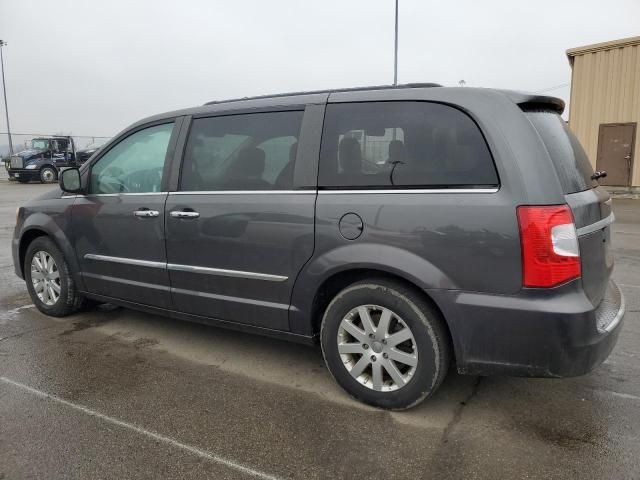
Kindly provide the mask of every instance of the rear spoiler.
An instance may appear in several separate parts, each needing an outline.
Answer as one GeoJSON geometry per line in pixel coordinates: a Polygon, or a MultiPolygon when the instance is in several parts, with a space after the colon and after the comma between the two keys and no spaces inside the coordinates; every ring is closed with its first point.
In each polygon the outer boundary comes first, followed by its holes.
{"type": "Polygon", "coordinates": [[[561,114],[564,112],[565,106],[565,102],[560,98],[532,93],[510,90],[497,90],[499,91],[525,111],[530,110],[543,110],[552,111],[561,114]]]}

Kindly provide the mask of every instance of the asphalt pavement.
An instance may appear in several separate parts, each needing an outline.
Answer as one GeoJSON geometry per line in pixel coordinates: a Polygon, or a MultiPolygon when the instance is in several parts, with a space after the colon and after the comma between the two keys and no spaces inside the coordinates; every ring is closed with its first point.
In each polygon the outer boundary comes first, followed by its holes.
{"type": "Polygon", "coordinates": [[[0,179],[0,456],[0,479],[45,478],[234,478],[401,478],[468,479],[524,478],[640,479],[640,200],[613,200],[616,217],[613,239],[616,266],[614,275],[628,301],[625,325],[615,350],[605,363],[586,376],[568,379],[537,379],[459,376],[452,371],[434,398],[407,412],[388,412],[362,405],[341,391],[324,366],[319,348],[313,348],[108,306],[62,319],[47,318],[33,307],[23,282],[14,275],[10,249],[16,206],[52,187],[38,184],[23,185],[0,179]]]}

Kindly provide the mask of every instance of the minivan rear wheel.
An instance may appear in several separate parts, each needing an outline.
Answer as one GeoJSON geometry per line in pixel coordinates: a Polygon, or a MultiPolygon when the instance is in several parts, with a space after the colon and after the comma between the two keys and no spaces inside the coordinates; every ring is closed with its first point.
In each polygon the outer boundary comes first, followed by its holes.
{"type": "Polygon", "coordinates": [[[24,263],[24,272],[27,288],[31,298],[37,308],[42,312],[50,316],[61,317],[74,313],[83,306],[83,299],[77,290],[68,265],[61,251],[50,238],[43,236],[35,239],[27,248],[24,263]]]}
{"type": "Polygon", "coordinates": [[[325,311],[321,328],[321,343],[324,357],[328,368],[338,383],[351,395],[361,401],[379,407],[398,410],[410,408],[434,393],[446,376],[450,359],[450,346],[442,318],[426,299],[412,288],[395,281],[383,279],[359,281],[346,288],[336,295],[325,311]]]}

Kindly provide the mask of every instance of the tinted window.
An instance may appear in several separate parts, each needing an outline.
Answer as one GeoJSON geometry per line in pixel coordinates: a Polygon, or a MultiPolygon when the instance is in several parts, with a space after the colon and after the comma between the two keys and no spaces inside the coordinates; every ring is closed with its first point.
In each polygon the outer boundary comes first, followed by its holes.
{"type": "Polygon", "coordinates": [[[464,113],[454,108],[439,104],[422,102],[378,102],[328,105],[325,119],[320,162],[319,183],[320,187],[356,187],[365,188],[412,187],[443,188],[461,186],[469,187],[498,185],[498,179],[491,155],[481,133],[475,123],[464,113]]]}
{"type": "Polygon", "coordinates": [[[58,152],[66,152],[68,149],[68,140],[64,139],[56,139],[51,142],[52,150],[57,153],[58,152]]]}
{"type": "Polygon", "coordinates": [[[191,191],[244,190],[280,190],[293,188],[293,172],[297,148],[297,142],[303,115],[303,111],[287,111],[223,116],[197,119],[193,121],[188,138],[181,177],[181,189],[191,191]]]}
{"type": "Polygon", "coordinates": [[[542,111],[531,111],[526,114],[543,141],[552,160],[563,190],[565,194],[578,192],[591,188],[597,184],[591,180],[591,176],[594,172],[586,153],[578,140],[568,127],[565,121],[557,113],[542,111]]]}
{"type": "Polygon", "coordinates": [[[147,193],[160,191],[163,170],[167,149],[173,128],[173,122],[141,130],[127,137],[112,148],[93,166],[91,171],[90,192],[95,194],[116,193],[147,193]]]}

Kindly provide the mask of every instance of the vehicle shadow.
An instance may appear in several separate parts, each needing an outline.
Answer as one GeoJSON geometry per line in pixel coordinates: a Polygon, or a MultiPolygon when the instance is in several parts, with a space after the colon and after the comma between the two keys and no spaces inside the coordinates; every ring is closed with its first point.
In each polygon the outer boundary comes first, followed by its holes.
{"type": "MultiPolygon", "coordinates": [[[[89,328],[136,348],[141,348],[164,352],[182,359],[221,369],[233,374],[246,376],[258,381],[266,382],[320,396],[325,400],[350,406],[354,408],[376,410],[353,399],[341,389],[331,376],[325,365],[319,345],[308,346],[196,323],[192,323],[116,307],[105,306],[82,314],[82,321],[74,323],[74,327],[63,334],[67,335],[89,328]]],[[[473,395],[478,383],[478,377],[460,375],[452,368],[440,389],[430,399],[407,411],[392,413],[398,422],[413,424],[425,422],[432,426],[445,427],[460,406],[473,395]]]]}
{"type": "MultiPolygon", "coordinates": [[[[82,314],[82,320],[63,335],[82,335],[87,329],[109,336],[110,340],[124,343],[135,349],[172,355],[178,358],[261,382],[318,396],[324,401],[366,411],[379,411],[352,398],[341,389],[331,376],[325,365],[319,346],[307,346],[270,338],[195,323],[185,322],[126,309],[107,306],[82,314]]],[[[445,444],[471,412],[473,420],[522,430],[523,435],[534,436],[545,442],[583,443],[596,442],[603,428],[599,411],[605,404],[601,402],[584,402],[585,393],[601,374],[596,372],[590,376],[564,380],[499,377],[482,377],[459,375],[452,366],[447,377],[437,392],[430,398],[410,410],[387,413],[398,423],[415,427],[439,430],[445,444]],[[557,425],[556,418],[564,418],[564,424],[557,425]]]]}

